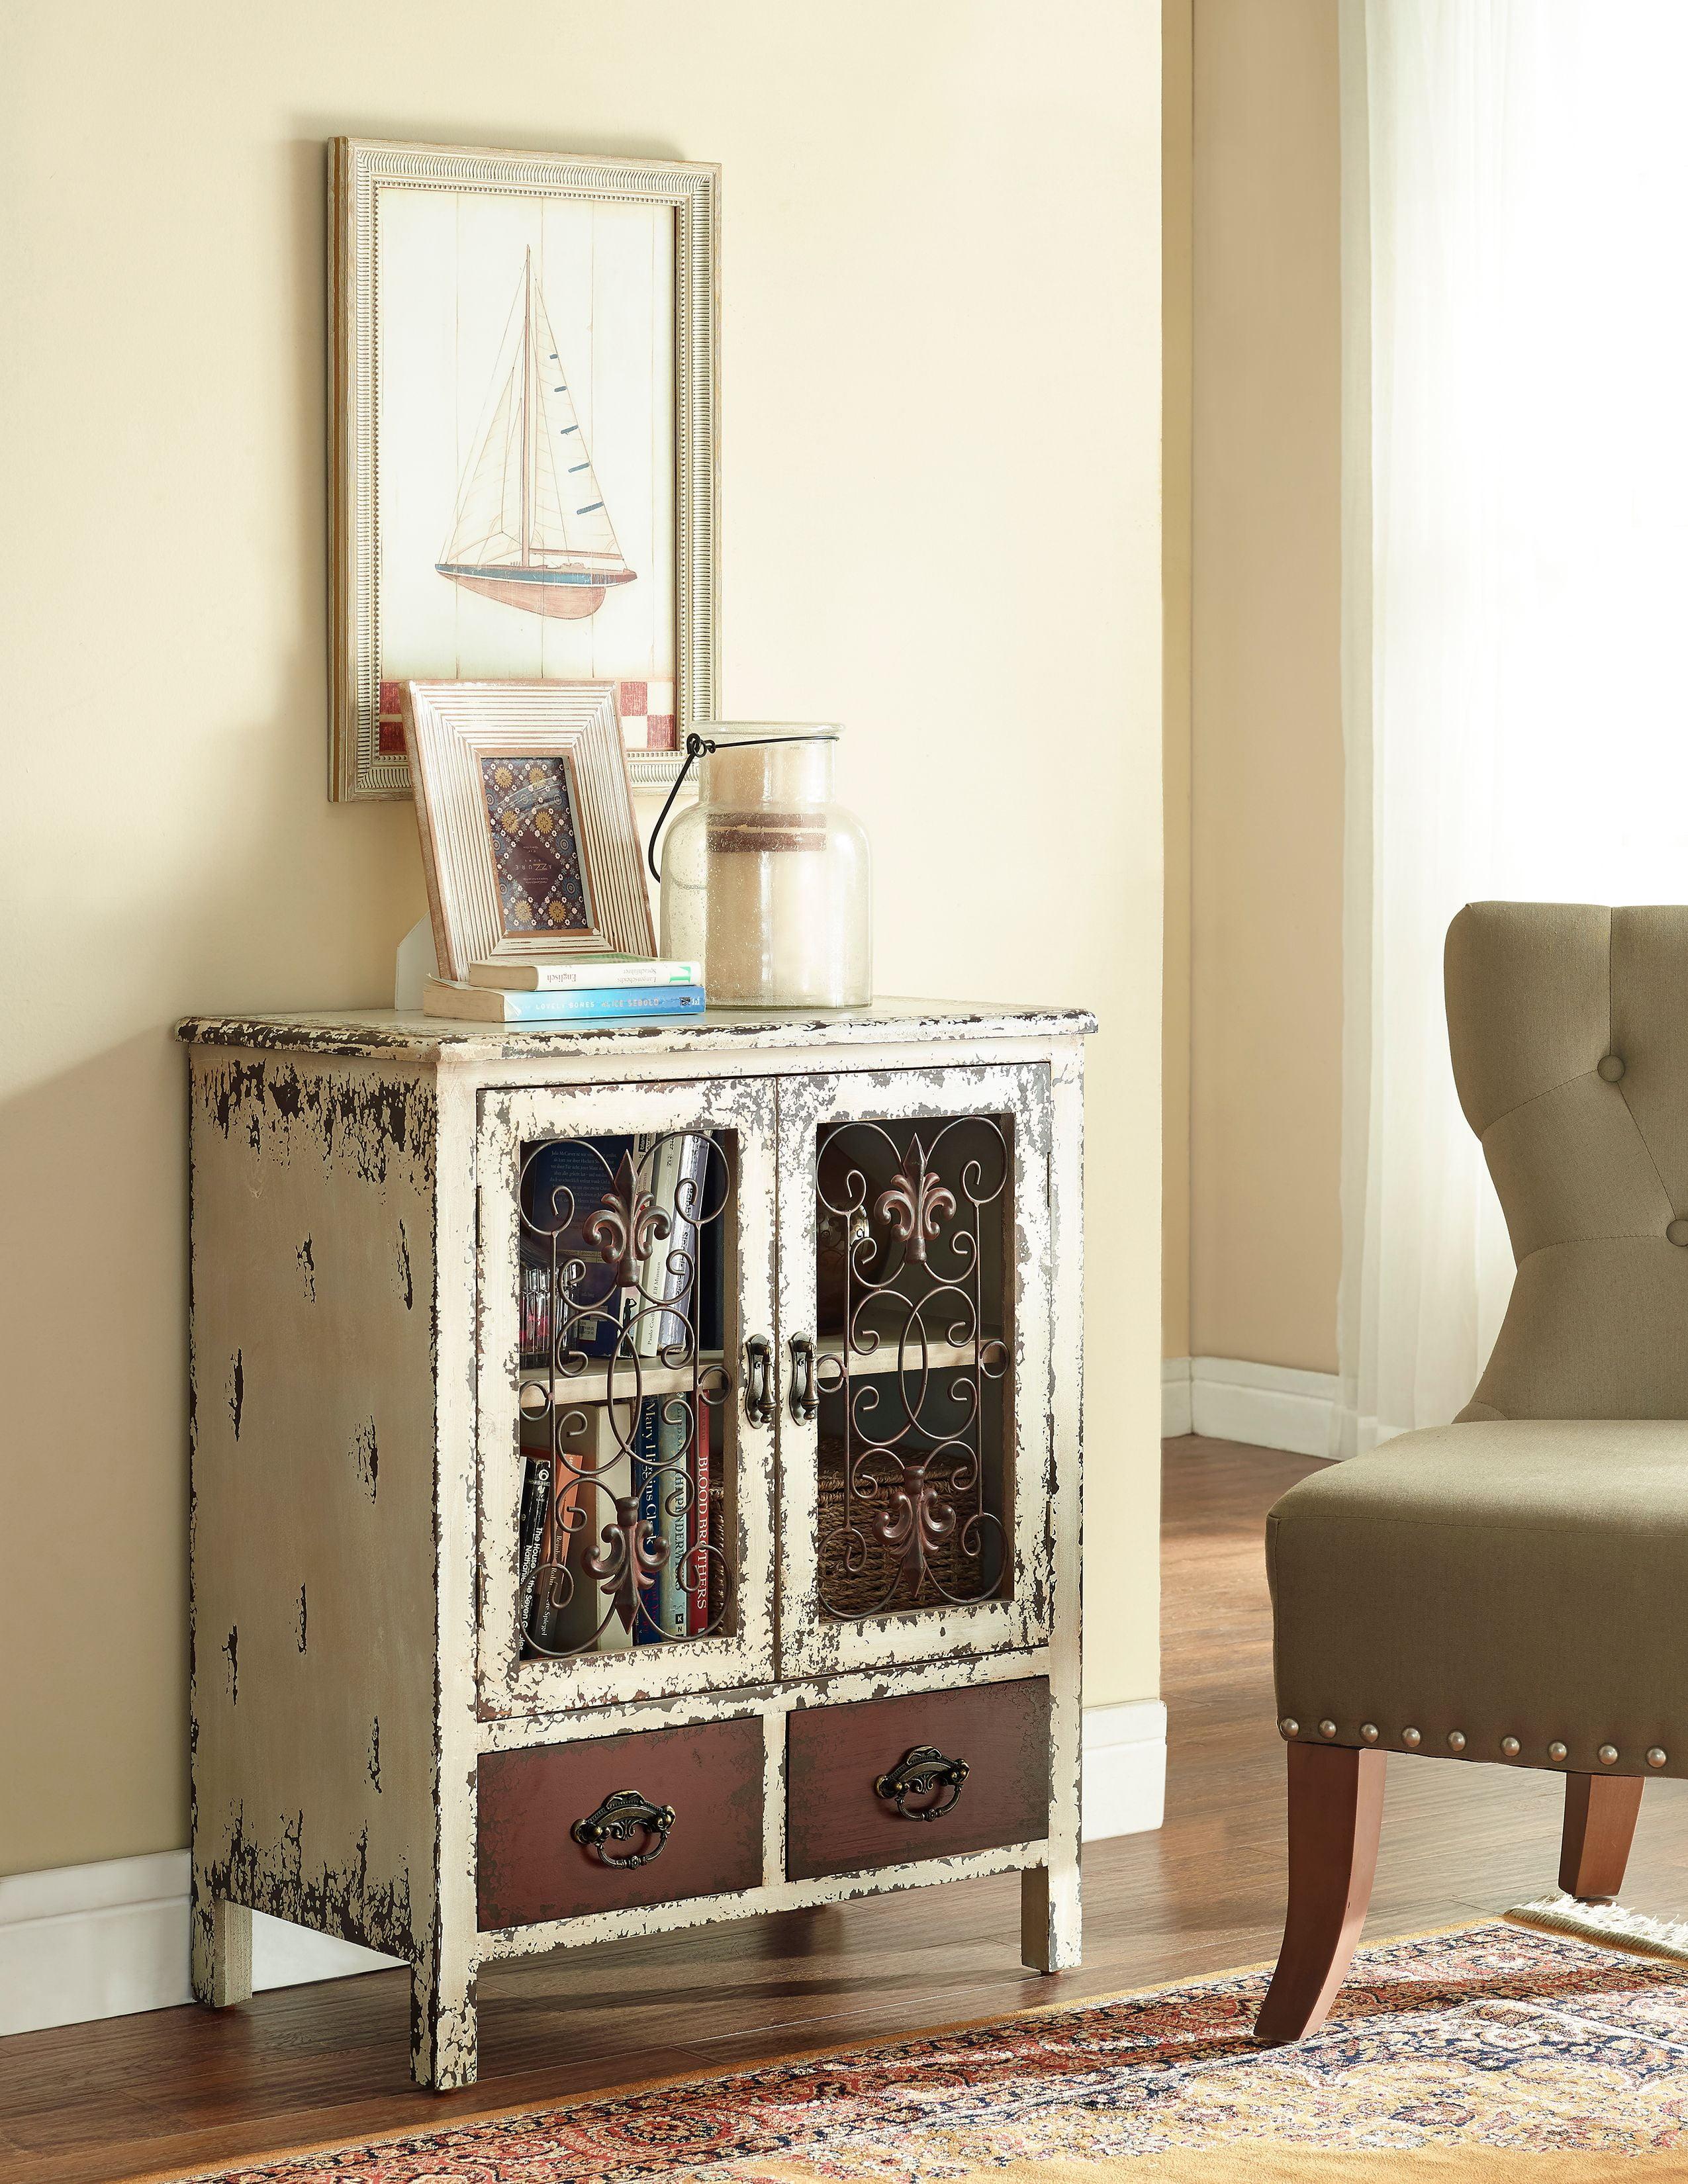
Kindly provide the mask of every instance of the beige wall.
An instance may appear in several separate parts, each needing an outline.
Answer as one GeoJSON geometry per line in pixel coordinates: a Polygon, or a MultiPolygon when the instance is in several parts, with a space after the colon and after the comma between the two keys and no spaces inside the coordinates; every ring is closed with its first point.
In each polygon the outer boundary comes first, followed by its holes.
{"type": "Polygon", "coordinates": [[[487,9],[424,0],[231,8],[219,0],[59,0],[12,14],[1,82],[9,474],[0,585],[9,632],[0,815],[6,1039],[0,1059],[5,1431],[0,1457],[1,1871],[149,1851],[185,1840],[183,1069],[168,1026],[184,1010],[374,1004],[389,994],[393,945],[423,905],[409,807],[337,809],[324,800],[323,139],[337,131],[720,159],[724,164],[724,697],[731,712],[847,721],[844,783],[875,837],[881,990],[1051,998],[1098,1008],[1091,1106],[1091,1699],[1155,1691],[1160,815],[1158,0],[1057,0],[1034,18],[1004,0],[858,0],[847,15],[769,0],[603,0],[592,9],[528,0],[487,9]]]}
{"type": "Polygon", "coordinates": [[[1190,805],[1191,544],[1193,348],[1193,32],[1194,0],[1162,0],[1163,729],[1165,840],[1162,1306],[1163,1355],[1178,1358],[1190,1354],[1190,805]]]}
{"type": "Polygon", "coordinates": [[[1340,1043],[1341,755],[1340,709],[1339,159],[1336,0],[1193,0],[1193,644],[1190,671],[1189,1352],[1321,1370],[1335,1369],[1340,1043]]]}

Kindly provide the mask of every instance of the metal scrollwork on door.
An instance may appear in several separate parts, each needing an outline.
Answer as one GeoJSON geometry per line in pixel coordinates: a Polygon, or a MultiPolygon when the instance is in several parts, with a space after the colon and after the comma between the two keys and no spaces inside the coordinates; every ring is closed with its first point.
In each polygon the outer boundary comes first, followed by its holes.
{"type": "Polygon", "coordinates": [[[518,1400],[527,1459],[521,1537],[520,1639],[528,1656],[555,1658],[717,1635],[729,1622],[730,1570],[721,1543],[710,1535],[705,1472],[719,1480],[728,1457],[724,1422],[733,1382],[719,1349],[701,1350],[702,1264],[733,1195],[732,1165],[718,1139],[703,1131],[632,1139],[543,1139],[523,1145],[519,1185],[521,1330],[518,1400]]]}
{"type": "Polygon", "coordinates": [[[1010,1357],[1006,1321],[1012,1287],[1004,1226],[1012,1151],[1006,1118],[974,1114],[920,1123],[847,1121],[822,1128],[816,1151],[820,1338],[811,1364],[794,1348],[793,1416],[814,1415],[798,1398],[812,1388],[819,1404],[818,1540],[820,1601],[827,1615],[850,1621],[915,1607],[972,1603],[1003,1596],[1008,1575],[1003,1509],[1007,1496],[1006,1381],[1010,1357]]]}

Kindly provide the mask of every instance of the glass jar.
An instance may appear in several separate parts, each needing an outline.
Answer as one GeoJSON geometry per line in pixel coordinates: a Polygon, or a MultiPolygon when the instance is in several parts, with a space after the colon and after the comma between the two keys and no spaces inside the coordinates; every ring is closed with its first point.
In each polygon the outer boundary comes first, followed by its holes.
{"type": "Polygon", "coordinates": [[[698,733],[712,748],[700,756],[699,801],[673,822],[661,847],[661,950],[666,957],[702,960],[708,1000],[719,1006],[840,1008],[864,1005],[872,999],[871,863],[866,833],[855,815],[833,800],[833,761],[840,730],[835,726],[777,723],[699,724],[698,733]]]}

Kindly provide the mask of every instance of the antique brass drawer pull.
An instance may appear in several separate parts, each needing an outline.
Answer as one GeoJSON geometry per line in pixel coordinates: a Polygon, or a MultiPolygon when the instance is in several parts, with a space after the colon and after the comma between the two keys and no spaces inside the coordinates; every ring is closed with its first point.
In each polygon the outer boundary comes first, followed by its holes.
{"type": "Polygon", "coordinates": [[[935,1746],[912,1747],[895,1769],[877,1779],[873,1787],[883,1800],[894,1802],[899,1814],[905,1819],[928,1822],[939,1819],[955,1808],[970,1770],[966,1760],[948,1758],[935,1746]],[[935,1791],[940,1793],[932,1803],[911,1807],[905,1800],[929,1797],[935,1791]]]}
{"type": "Polygon", "coordinates": [[[610,1794],[591,1816],[576,1820],[570,1831],[574,1840],[584,1848],[594,1852],[604,1865],[621,1869],[635,1869],[654,1861],[662,1852],[676,1816],[673,1807],[654,1805],[634,1791],[624,1790],[610,1794]],[[648,1846],[626,1856],[612,1856],[607,1845],[629,1843],[638,1836],[648,1846]]]}

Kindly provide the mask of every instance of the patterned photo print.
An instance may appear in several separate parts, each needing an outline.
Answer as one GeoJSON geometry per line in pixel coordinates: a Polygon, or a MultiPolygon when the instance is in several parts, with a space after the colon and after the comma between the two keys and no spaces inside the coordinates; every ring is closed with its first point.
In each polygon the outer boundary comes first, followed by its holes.
{"type": "Polygon", "coordinates": [[[593,927],[589,892],[579,846],[573,791],[567,761],[561,755],[516,757],[490,755],[479,760],[499,889],[502,924],[506,937],[528,934],[538,930],[588,932],[593,927]]]}

